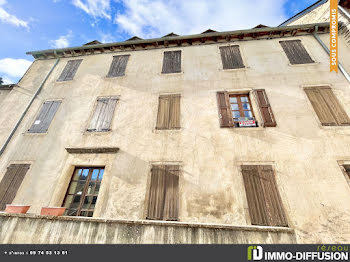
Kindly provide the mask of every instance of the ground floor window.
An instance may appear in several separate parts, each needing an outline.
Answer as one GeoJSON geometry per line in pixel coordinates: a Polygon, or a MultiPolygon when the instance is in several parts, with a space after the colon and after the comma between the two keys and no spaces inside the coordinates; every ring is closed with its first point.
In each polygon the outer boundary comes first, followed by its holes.
{"type": "Polygon", "coordinates": [[[104,167],[76,167],[75,169],[69,186],[62,206],[66,207],[65,215],[70,216],[81,216],[92,217],[97,199],[102,179],[104,172],[104,167]]]}

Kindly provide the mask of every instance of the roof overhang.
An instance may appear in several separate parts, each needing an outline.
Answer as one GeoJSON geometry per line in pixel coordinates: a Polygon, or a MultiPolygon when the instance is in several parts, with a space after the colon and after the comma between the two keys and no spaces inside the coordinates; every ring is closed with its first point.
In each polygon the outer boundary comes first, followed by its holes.
{"type": "Polygon", "coordinates": [[[277,38],[310,34],[316,30],[320,33],[327,33],[329,30],[329,23],[318,23],[314,24],[298,25],[292,26],[255,28],[251,29],[221,32],[216,32],[192,35],[171,37],[166,37],[142,40],[133,40],[103,44],[56,49],[26,52],[31,55],[36,59],[47,59],[61,57],[74,57],[78,56],[110,52],[124,51],[143,50],[159,48],[196,45],[218,43],[222,43],[235,41],[265,39],[277,38]]]}

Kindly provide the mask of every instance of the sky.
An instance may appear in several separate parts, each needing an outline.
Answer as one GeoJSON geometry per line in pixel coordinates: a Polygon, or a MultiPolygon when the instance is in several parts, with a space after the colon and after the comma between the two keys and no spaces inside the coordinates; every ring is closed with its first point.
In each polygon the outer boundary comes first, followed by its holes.
{"type": "Polygon", "coordinates": [[[0,75],[3,79],[5,84],[16,83],[25,72],[34,59],[25,53],[28,51],[79,46],[96,39],[104,43],[122,41],[136,35],[144,39],[160,37],[172,32],[180,35],[184,35],[200,33],[210,28],[217,31],[226,31],[251,28],[259,24],[270,26],[277,26],[284,21],[317,1],[315,0],[196,0],[0,0],[0,35],[1,39],[0,58],[0,75]]]}

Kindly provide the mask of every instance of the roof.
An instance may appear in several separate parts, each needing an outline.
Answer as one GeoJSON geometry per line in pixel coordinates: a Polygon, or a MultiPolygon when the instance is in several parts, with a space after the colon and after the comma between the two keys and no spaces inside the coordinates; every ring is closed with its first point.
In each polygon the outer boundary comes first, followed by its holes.
{"type": "Polygon", "coordinates": [[[265,39],[278,38],[292,36],[309,34],[313,32],[317,29],[320,33],[325,33],[329,31],[329,23],[314,23],[316,24],[298,25],[279,27],[266,27],[232,31],[218,32],[205,33],[193,35],[179,36],[172,36],[149,39],[138,39],[111,43],[72,47],[69,48],[53,49],[34,51],[27,52],[27,54],[33,55],[34,59],[45,59],[61,57],[72,57],[90,54],[121,51],[143,50],[148,49],[173,47],[195,45],[203,44],[222,43],[245,40],[265,39]]]}
{"type": "Polygon", "coordinates": [[[15,84],[8,84],[4,85],[0,85],[0,90],[12,90],[13,88],[14,87],[18,85],[15,84]]]}
{"type": "Polygon", "coordinates": [[[288,19],[279,25],[280,26],[286,26],[292,22],[300,18],[318,7],[323,4],[327,2],[329,0],[319,0],[302,11],[298,13],[292,17],[288,19]]]}
{"type": "Polygon", "coordinates": [[[89,45],[101,44],[102,43],[97,40],[94,40],[85,44],[84,45],[84,46],[89,45]]]}

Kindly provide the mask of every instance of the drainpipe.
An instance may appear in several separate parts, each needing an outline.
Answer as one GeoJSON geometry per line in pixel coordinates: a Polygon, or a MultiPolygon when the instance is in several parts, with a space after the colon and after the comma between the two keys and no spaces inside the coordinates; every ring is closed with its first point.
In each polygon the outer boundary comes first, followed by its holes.
{"type": "Polygon", "coordinates": [[[7,146],[11,140],[17,129],[21,123],[24,117],[28,111],[35,99],[42,89],[48,78],[58,63],[60,59],[58,57],[55,63],[52,67],[39,87],[35,93],[31,100],[27,106],[25,110],[22,114],[20,118],[11,132],[9,136],[4,144],[1,148],[0,152],[0,156],[2,155],[5,150],[7,146]]]}
{"type": "MultiPolygon", "coordinates": [[[[323,48],[328,55],[329,56],[330,56],[330,52],[328,48],[319,37],[317,34],[318,28],[318,26],[315,26],[315,30],[313,34],[313,35],[315,38],[323,48]]],[[[338,65],[339,69],[347,80],[349,83],[350,81],[350,76],[340,62],[338,60],[338,65]]]]}

